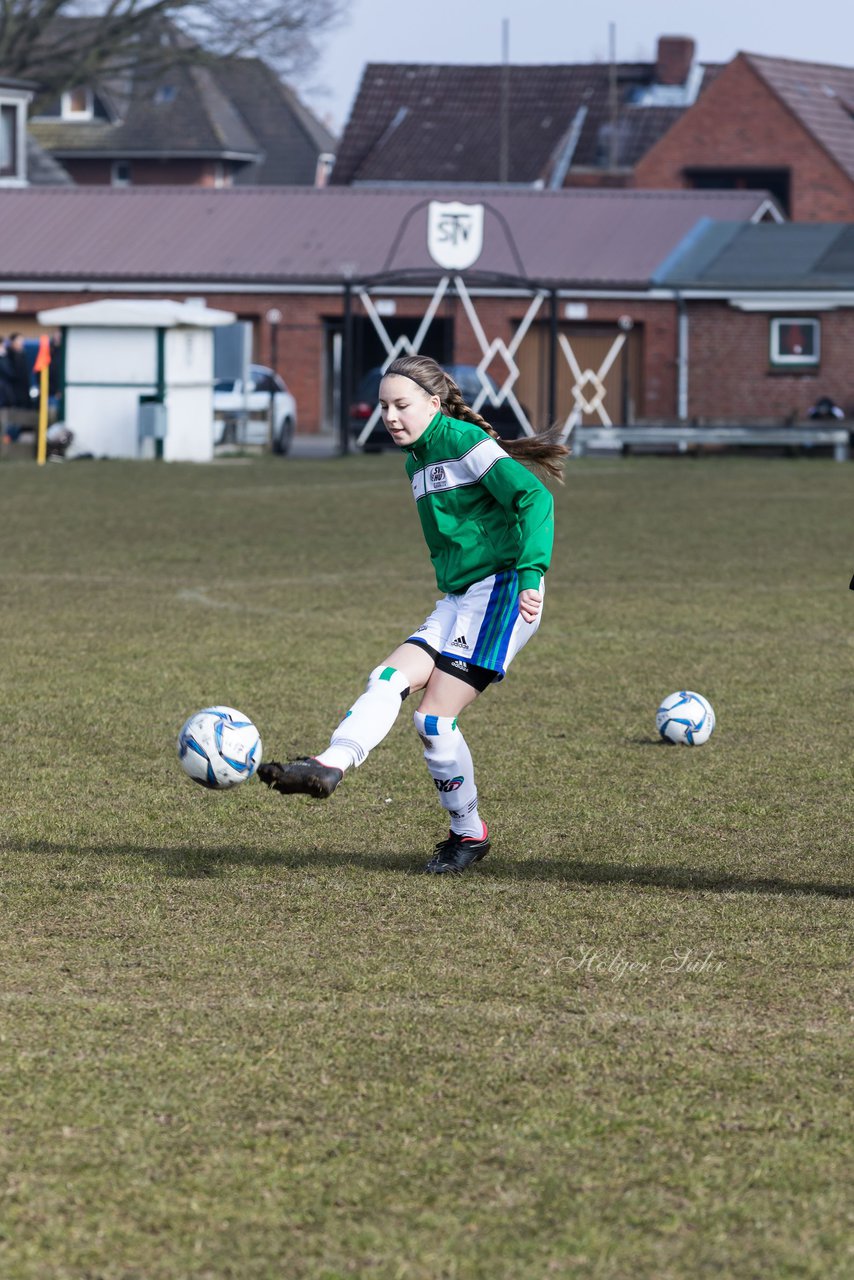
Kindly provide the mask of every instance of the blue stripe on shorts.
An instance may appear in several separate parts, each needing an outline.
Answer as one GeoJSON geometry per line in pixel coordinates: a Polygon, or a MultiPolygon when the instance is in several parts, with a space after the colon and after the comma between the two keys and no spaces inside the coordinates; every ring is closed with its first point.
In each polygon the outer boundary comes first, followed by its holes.
{"type": "Polygon", "coordinates": [[[518,574],[514,568],[497,573],[476,644],[470,660],[473,664],[502,672],[511,636],[518,617],[518,574]]]}

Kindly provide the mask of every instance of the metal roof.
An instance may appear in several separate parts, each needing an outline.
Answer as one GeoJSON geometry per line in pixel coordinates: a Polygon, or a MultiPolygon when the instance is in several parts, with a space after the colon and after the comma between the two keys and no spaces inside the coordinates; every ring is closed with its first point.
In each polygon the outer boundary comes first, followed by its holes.
{"type": "Polygon", "coordinates": [[[850,224],[816,223],[756,224],[702,224],[655,274],[655,282],[666,287],[699,289],[830,290],[851,290],[854,286],[854,227],[850,224]]]}
{"type": "Polygon", "coordinates": [[[429,201],[457,201],[484,206],[484,246],[472,272],[521,277],[559,286],[645,288],[658,266],[703,217],[747,221],[768,201],[763,192],[609,190],[536,192],[501,188],[376,190],[368,188],[129,188],[76,187],[47,190],[28,189],[0,191],[0,281],[73,281],[96,286],[100,282],[220,282],[224,285],[337,283],[383,273],[419,272],[434,278],[442,273],[426,250],[429,201]]]}

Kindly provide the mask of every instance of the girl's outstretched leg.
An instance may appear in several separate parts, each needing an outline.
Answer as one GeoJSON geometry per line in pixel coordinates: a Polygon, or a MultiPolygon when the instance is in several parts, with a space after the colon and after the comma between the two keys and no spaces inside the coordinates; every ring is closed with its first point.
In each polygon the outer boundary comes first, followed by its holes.
{"type": "Polygon", "coordinates": [[[319,798],[327,798],[341,781],[346,770],[361,765],[371,750],[385,738],[395,723],[402,703],[412,688],[421,689],[429,678],[433,668],[433,660],[425,650],[412,645],[402,645],[370,674],[365,691],[356,701],[333,733],[329,747],[316,757],[302,757],[284,764],[277,762],[262,763],[258,769],[258,777],[270,787],[284,794],[303,793],[319,798]]]}

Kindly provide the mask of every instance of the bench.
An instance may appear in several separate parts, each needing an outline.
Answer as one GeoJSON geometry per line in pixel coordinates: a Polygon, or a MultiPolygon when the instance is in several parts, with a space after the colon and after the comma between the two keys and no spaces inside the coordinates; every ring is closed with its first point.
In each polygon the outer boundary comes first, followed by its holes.
{"type": "Polygon", "coordinates": [[[847,461],[850,455],[849,430],[840,426],[683,426],[613,427],[576,425],[570,437],[573,455],[579,457],[592,450],[629,451],[635,446],[686,453],[699,453],[705,447],[751,447],[792,448],[831,447],[835,461],[847,461]]]}

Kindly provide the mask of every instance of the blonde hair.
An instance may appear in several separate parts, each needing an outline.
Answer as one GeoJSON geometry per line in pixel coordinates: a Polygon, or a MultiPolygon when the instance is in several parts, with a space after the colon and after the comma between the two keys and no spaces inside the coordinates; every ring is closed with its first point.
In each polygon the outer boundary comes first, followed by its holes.
{"type": "Polygon", "coordinates": [[[563,484],[563,467],[570,450],[558,440],[558,428],[552,427],[533,435],[511,440],[505,439],[478,413],[466,404],[459,387],[451,376],[432,358],[418,354],[396,358],[385,371],[383,376],[404,376],[413,381],[430,396],[438,396],[442,413],[452,418],[474,424],[491,436],[510,457],[538,469],[563,484]]]}

